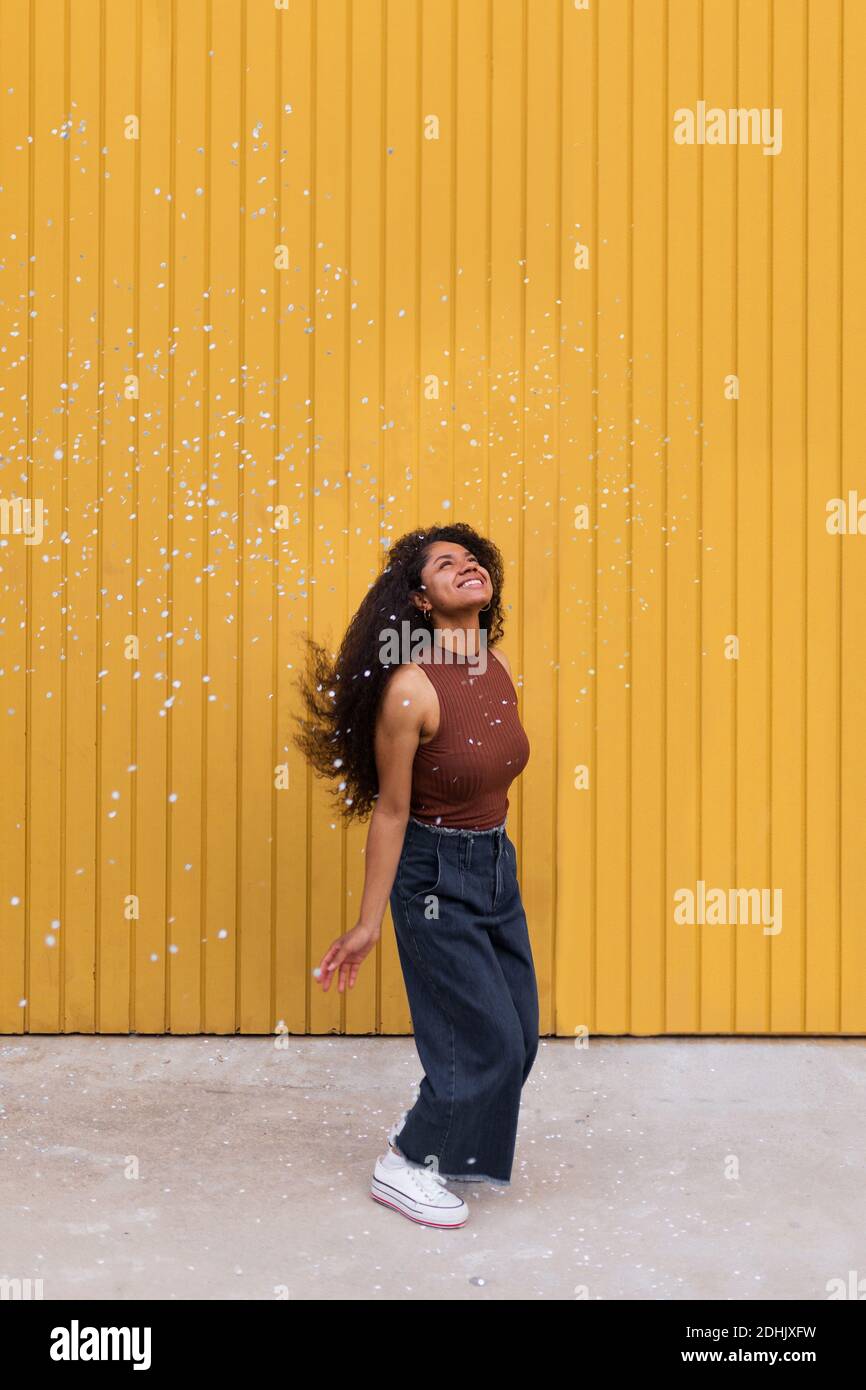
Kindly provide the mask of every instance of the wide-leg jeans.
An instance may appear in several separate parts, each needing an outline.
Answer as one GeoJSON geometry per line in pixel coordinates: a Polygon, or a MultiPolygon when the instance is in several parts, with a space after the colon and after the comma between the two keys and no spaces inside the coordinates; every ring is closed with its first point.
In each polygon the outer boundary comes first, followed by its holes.
{"type": "Polygon", "coordinates": [[[432,827],[410,818],[390,901],[418,1053],[425,1073],[416,1099],[394,1144],[410,1162],[434,1167],[444,1178],[509,1184],[513,1167],[521,1093],[538,1051],[539,1006],[535,969],[517,875],[516,852],[504,824],[486,832],[432,827]]]}

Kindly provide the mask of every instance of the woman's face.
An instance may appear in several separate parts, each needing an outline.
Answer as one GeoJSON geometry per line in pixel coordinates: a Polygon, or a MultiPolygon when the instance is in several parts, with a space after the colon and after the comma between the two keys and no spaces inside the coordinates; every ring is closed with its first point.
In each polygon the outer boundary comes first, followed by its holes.
{"type": "Polygon", "coordinates": [[[475,614],[493,599],[493,587],[489,574],[467,549],[456,542],[438,541],[430,545],[421,575],[422,587],[420,598],[416,597],[415,602],[422,609],[429,607],[429,616],[455,619],[475,614]]]}

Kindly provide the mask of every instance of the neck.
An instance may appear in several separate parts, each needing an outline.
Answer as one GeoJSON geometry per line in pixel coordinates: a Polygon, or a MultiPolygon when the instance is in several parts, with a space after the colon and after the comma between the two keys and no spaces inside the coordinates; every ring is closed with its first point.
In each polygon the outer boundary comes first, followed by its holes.
{"type": "Polygon", "coordinates": [[[438,619],[434,620],[432,633],[434,647],[452,654],[455,660],[476,663],[480,661],[483,647],[486,641],[486,630],[481,628],[476,615],[469,615],[464,619],[451,623],[438,619]]]}
{"type": "Polygon", "coordinates": [[[479,645],[480,629],[477,615],[469,615],[465,618],[452,621],[434,619],[433,625],[438,635],[437,639],[444,646],[453,650],[457,644],[468,650],[477,650],[479,645]]]}

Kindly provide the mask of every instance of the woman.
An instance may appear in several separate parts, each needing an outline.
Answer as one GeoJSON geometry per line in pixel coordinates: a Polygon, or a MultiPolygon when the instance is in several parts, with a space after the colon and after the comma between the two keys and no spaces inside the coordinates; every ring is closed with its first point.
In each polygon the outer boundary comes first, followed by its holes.
{"type": "Polygon", "coordinates": [[[316,972],[325,992],[338,971],[340,991],[353,987],[361,964],[377,942],[389,898],[418,1052],[425,1071],[414,1106],[390,1129],[388,1152],[377,1160],[370,1190],[374,1199],[425,1225],[461,1227],[469,1216],[466,1204],[445,1186],[446,1179],[510,1183],[521,1092],[538,1049],[538,997],[533,958],[516,873],[516,850],[505,829],[509,787],[530,756],[507,660],[494,648],[502,636],[502,559],[497,547],[463,523],[405,535],[390,550],[387,567],[360,604],[333,664],[319,645],[311,642],[312,671],[301,683],[307,712],[297,739],[319,774],[339,778],[337,804],[344,817],[372,815],[366,845],[365,882],[358,923],[328,948],[316,972]],[[394,660],[395,640],[411,631],[416,643],[413,655],[394,660]]]}

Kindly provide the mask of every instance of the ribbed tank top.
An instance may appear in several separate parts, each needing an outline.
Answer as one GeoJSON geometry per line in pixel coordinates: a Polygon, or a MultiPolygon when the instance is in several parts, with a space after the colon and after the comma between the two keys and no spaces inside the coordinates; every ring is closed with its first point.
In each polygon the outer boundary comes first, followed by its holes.
{"type": "Polygon", "coordinates": [[[506,792],[528,762],[531,747],[519,718],[516,692],[511,679],[500,660],[488,650],[485,672],[466,662],[441,663],[428,661],[418,662],[435,688],[439,700],[440,720],[437,732],[429,742],[418,746],[413,765],[410,815],[429,824],[464,829],[490,829],[505,822],[509,802],[506,792]]]}

